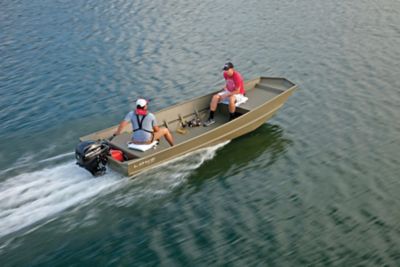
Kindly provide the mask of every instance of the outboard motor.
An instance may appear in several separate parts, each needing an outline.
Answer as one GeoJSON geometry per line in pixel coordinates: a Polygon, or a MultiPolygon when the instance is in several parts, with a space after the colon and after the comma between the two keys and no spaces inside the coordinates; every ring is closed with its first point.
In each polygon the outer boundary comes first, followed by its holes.
{"type": "Polygon", "coordinates": [[[107,154],[108,156],[110,148],[107,143],[99,140],[98,142],[92,141],[85,141],[81,142],[76,146],[75,155],[77,161],[76,164],[84,168],[90,172],[94,176],[99,176],[104,174],[106,170],[106,165],[108,161],[107,154]]]}

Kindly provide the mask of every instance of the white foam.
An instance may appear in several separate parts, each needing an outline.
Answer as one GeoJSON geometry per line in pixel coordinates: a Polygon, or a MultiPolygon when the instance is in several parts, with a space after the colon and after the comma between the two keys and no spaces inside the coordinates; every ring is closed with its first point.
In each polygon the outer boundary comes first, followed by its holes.
{"type": "Polygon", "coordinates": [[[106,175],[98,178],[94,178],[86,171],[75,165],[73,161],[65,164],[30,173],[22,174],[8,179],[4,182],[0,184],[0,236],[4,236],[21,229],[25,227],[52,216],[87,199],[95,196],[101,192],[110,188],[114,190],[113,186],[122,180],[115,175],[106,175]]]}
{"type": "Polygon", "coordinates": [[[147,199],[160,198],[170,193],[187,182],[187,178],[200,166],[206,161],[212,159],[216,154],[217,150],[226,145],[229,141],[210,147],[204,148],[182,156],[157,166],[137,176],[133,181],[134,186],[130,187],[128,192],[123,192],[123,194],[116,194],[114,199],[111,205],[120,206],[130,206],[135,205],[139,200],[142,204],[144,198],[147,199]]]}
{"type": "Polygon", "coordinates": [[[41,162],[46,162],[55,160],[67,157],[73,156],[76,153],[74,152],[70,152],[66,153],[55,156],[42,160],[38,161],[41,162]]]}
{"type": "MultiPolygon", "coordinates": [[[[31,166],[33,159],[34,161],[34,156],[30,154],[28,155],[22,156],[20,160],[17,162],[11,167],[0,171],[0,175],[3,175],[11,171],[13,171],[19,169],[20,169],[31,166]]],[[[69,152],[67,153],[66,153],[58,155],[48,158],[36,161],[38,162],[36,163],[42,163],[54,161],[61,159],[70,157],[74,155],[74,152],[69,152]]]]}
{"type": "MultiPolygon", "coordinates": [[[[158,197],[166,195],[184,183],[189,175],[205,161],[214,157],[217,150],[228,142],[222,144],[199,150],[156,167],[140,175],[133,180],[125,179],[120,175],[110,171],[104,176],[94,178],[89,172],[79,167],[72,161],[40,170],[11,177],[0,183],[0,237],[5,236],[25,228],[25,232],[36,228],[39,222],[46,222],[54,219],[66,209],[79,206],[89,202],[98,196],[114,192],[108,201],[111,205],[124,206],[130,206],[136,204],[138,199],[158,197]]],[[[71,154],[67,153],[53,158],[60,158],[71,154]]]]}

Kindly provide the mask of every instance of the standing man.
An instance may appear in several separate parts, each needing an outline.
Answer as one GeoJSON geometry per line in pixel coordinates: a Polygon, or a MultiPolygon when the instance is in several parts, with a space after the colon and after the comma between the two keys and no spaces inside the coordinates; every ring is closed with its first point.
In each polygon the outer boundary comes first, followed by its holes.
{"type": "Polygon", "coordinates": [[[233,64],[230,62],[226,62],[223,68],[223,75],[226,81],[225,85],[224,90],[213,96],[210,105],[210,112],[208,120],[204,124],[204,126],[208,126],[215,123],[214,117],[214,113],[217,107],[218,103],[227,99],[229,104],[229,111],[230,115],[229,120],[235,119],[236,102],[240,102],[244,96],[245,92],[243,80],[242,76],[239,72],[235,70],[233,64]]]}
{"type": "Polygon", "coordinates": [[[148,102],[144,99],[138,99],[136,102],[136,111],[130,111],[121,122],[117,130],[113,135],[114,136],[119,135],[125,126],[131,122],[133,131],[132,138],[132,143],[137,144],[151,144],[155,140],[159,140],[162,136],[167,140],[171,147],[175,144],[172,136],[170,132],[167,128],[158,128],[156,119],[153,113],[148,112],[147,108],[148,102]]]}

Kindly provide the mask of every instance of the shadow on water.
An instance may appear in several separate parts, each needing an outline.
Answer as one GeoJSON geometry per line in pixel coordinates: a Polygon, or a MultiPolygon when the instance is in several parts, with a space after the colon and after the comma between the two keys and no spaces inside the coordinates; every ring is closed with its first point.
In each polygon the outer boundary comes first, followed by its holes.
{"type": "Polygon", "coordinates": [[[221,175],[227,172],[232,168],[239,171],[256,160],[263,154],[268,154],[265,158],[267,162],[263,162],[263,166],[270,166],[275,163],[278,158],[286,151],[287,147],[291,145],[292,141],[284,137],[284,130],[279,125],[269,124],[264,124],[255,131],[232,141],[217,152],[217,156],[212,160],[206,162],[193,173],[191,177],[196,177],[196,179],[189,179],[192,183],[196,183],[202,180],[221,175]]]}
{"type": "MultiPolygon", "coordinates": [[[[74,162],[69,161],[59,165],[33,172],[21,174],[0,184],[2,195],[0,199],[4,200],[0,206],[1,230],[4,241],[8,235],[19,236],[25,233],[27,229],[35,229],[45,223],[58,217],[67,210],[71,211],[65,218],[71,218],[65,225],[75,225],[76,216],[87,213],[91,213],[99,207],[103,209],[127,208],[135,206],[139,216],[142,210],[150,211],[152,207],[158,207],[157,200],[165,202],[166,198],[174,198],[188,188],[181,185],[200,185],[204,180],[228,174],[232,169],[236,172],[240,172],[256,162],[256,166],[271,166],[283,154],[292,142],[283,137],[284,131],[279,125],[265,124],[257,130],[226,145],[203,149],[182,159],[171,162],[142,174],[143,177],[133,180],[123,179],[117,174],[111,172],[101,178],[91,179],[87,172],[75,166],[74,162]],[[95,203],[97,204],[84,205],[84,203],[95,203]]],[[[132,214],[132,208],[128,211],[132,214]]]]}
{"type": "MultiPolygon", "coordinates": [[[[111,173],[99,179],[88,179],[89,175],[85,171],[75,167],[73,162],[37,172],[19,176],[10,181],[11,185],[6,185],[10,199],[16,199],[8,203],[6,208],[16,208],[11,212],[4,215],[0,227],[5,235],[0,240],[6,242],[0,253],[7,254],[8,259],[18,260],[12,256],[30,242],[26,240],[40,240],[44,233],[63,227],[58,240],[66,238],[85,229],[102,229],[106,232],[110,224],[121,226],[131,223],[136,227],[140,227],[134,224],[139,220],[152,220],[164,203],[174,203],[179,206],[179,196],[186,191],[190,193],[187,186],[197,188],[207,180],[220,176],[225,176],[232,171],[240,172],[244,169],[255,166],[271,166],[283,155],[292,141],[285,138],[283,129],[279,125],[265,124],[252,133],[237,139],[221,147],[209,148],[143,174],[143,179],[128,180],[111,173]],[[18,225],[21,220],[25,221],[25,225],[18,225]],[[59,177],[60,172],[66,175],[59,177]]],[[[38,254],[44,249],[48,250],[47,243],[35,249],[38,254]]],[[[85,238],[93,238],[89,233],[85,238]]],[[[166,218],[160,215],[159,220],[166,218]]],[[[24,260],[28,261],[29,255],[24,260]]]]}
{"type": "MultiPolygon", "coordinates": [[[[287,149],[287,147],[291,145],[292,141],[284,137],[284,131],[280,126],[271,124],[265,124],[255,131],[225,144],[218,145],[210,148],[205,148],[194,152],[182,158],[161,165],[139,175],[127,185],[115,192],[110,196],[103,199],[106,206],[110,205],[114,207],[130,207],[134,206],[138,207],[139,214],[143,209],[148,211],[152,207],[158,207],[155,203],[159,201],[165,203],[166,199],[173,199],[184,192],[188,187],[200,185],[206,180],[212,178],[220,176],[229,176],[229,173],[236,172],[241,172],[246,169],[260,168],[264,168],[274,164],[287,149]]],[[[97,198],[97,204],[103,201],[97,198]]]]}

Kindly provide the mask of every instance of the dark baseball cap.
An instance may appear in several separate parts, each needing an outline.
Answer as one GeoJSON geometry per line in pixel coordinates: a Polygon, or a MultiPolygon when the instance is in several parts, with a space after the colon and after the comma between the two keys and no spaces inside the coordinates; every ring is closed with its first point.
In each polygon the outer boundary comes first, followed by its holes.
{"type": "Polygon", "coordinates": [[[225,62],[223,69],[224,71],[228,70],[232,68],[234,68],[234,66],[231,62],[227,62],[226,64],[225,62]]]}

